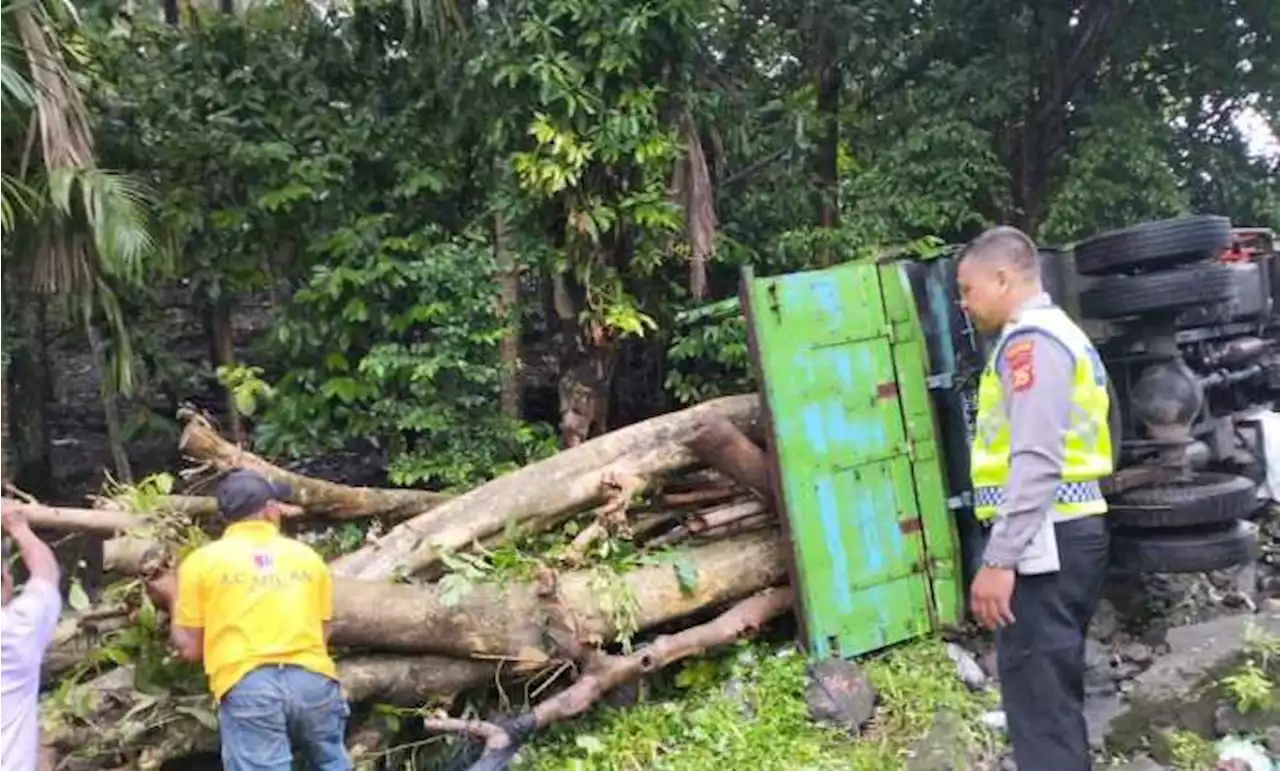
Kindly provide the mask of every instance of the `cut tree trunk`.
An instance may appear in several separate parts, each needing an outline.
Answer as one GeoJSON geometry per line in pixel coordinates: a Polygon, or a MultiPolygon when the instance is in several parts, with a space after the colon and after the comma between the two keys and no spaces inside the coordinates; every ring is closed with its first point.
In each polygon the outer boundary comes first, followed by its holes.
{"type": "Polygon", "coordinates": [[[284,482],[291,487],[289,502],[303,507],[311,514],[319,517],[338,520],[377,516],[400,517],[420,515],[450,500],[451,496],[443,493],[409,489],[393,489],[354,487],[308,477],[283,469],[223,439],[204,418],[186,409],[179,416],[188,422],[179,441],[179,450],[198,460],[210,463],[221,472],[237,468],[252,469],[275,481],[284,482]]]}
{"type": "Polygon", "coordinates": [[[715,542],[688,551],[685,570],[693,586],[682,585],[681,576],[673,564],[642,567],[609,580],[592,570],[576,571],[560,575],[553,586],[523,584],[475,586],[452,607],[441,601],[442,591],[436,586],[419,587],[363,581],[336,581],[332,638],[335,643],[403,651],[426,651],[455,656],[512,658],[514,665],[542,667],[551,659],[565,658],[565,649],[580,643],[601,643],[617,639],[621,633],[639,631],[726,603],[786,580],[787,552],[776,532],[763,532],[715,542]]]}
{"type": "Polygon", "coordinates": [[[755,492],[771,509],[774,505],[769,476],[768,459],[763,450],[734,425],[724,420],[710,420],[705,427],[690,439],[689,446],[701,460],[743,486],[755,492]]]}
{"type": "MultiPolygon", "coordinates": [[[[160,496],[156,502],[156,507],[159,512],[181,514],[193,519],[213,518],[219,515],[217,500],[214,496],[176,495],[160,496]]],[[[302,507],[285,503],[280,505],[281,516],[286,519],[302,518],[307,513],[302,507]]],[[[123,511],[119,504],[109,498],[93,497],[93,509],[112,511],[123,511]]]]}
{"type": "Polygon", "coordinates": [[[71,531],[106,536],[124,533],[144,526],[146,520],[138,515],[130,512],[105,509],[90,509],[63,507],[31,506],[28,510],[28,519],[33,527],[59,531],[71,531]]]}
{"type": "MultiPolygon", "coordinates": [[[[712,542],[687,551],[680,571],[672,564],[650,565],[616,576],[589,569],[557,575],[548,570],[535,583],[477,584],[453,602],[439,585],[413,585],[345,579],[334,580],[334,616],[330,636],[333,644],[386,651],[427,652],[450,656],[509,661],[517,669],[539,668],[587,644],[598,644],[724,604],[786,580],[787,549],[775,531],[764,531],[712,542]]],[[[117,538],[104,543],[104,570],[130,575],[154,575],[165,562],[164,548],[141,539],[117,538]]]]}
{"type": "Polygon", "coordinates": [[[412,573],[431,566],[445,553],[504,530],[510,521],[525,533],[541,532],[587,508],[605,502],[609,488],[603,483],[608,475],[637,476],[647,488],[659,475],[693,465],[697,460],[685,444],[711,418],[722,418],[736,425],[756,424],[760,415],[758,395],[748,394],[712,400],[685,410],[660,416],[609,433],[487,483],[423,515],[401,523],[377,541],[332,563],[335,574],[370,580],[386,580],[402,572],[412,573]]]}
{"type": "Polygon", "coordinates": [[[613,689],[626,682],[653,673],[681,660],[702,654],[711,648],[731,643],[762,628],[765,624],[791,610],[794,596],[789,588],[766,590],[735,605],[712,621],[672,634],[660,636],[627,656],[612,656],[597,652],[589,661],[585,672],[573,685],[536,706],[532,711],[504,726],[485,721],[467,721],[450,718],[428,718],[423,722],[429,730],[445,732],[460,731],[482,738],[486,746],[485,754],[471,767],[471,771],[498,771],[505,768],[521,742],[535,731],[582,714],[613,689]]]}

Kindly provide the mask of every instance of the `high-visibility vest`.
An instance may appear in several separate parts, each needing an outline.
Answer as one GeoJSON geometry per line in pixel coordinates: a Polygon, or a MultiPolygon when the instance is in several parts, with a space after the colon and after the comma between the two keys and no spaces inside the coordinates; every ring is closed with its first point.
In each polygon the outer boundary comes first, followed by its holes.
{"type": "Polygon", "coordinates": [[[991,520],[1003,502],[1010,471],[1010,430],[996,365],[1012,335],[1033,328],[1061,343],[1072,354],[1074,369],[1069,426],[1064,437],[1065,451],[1061,483],[1056,492],[1054,504],[1055,520],[1105,513],[1107,508],[1099,482],[1113,471],[1106,370],[1096,350],[1084,332],[1057,306],[1024,309],[1004,330],[980,378],[976,423],[970,458],[975,514],[979,520],[991,520]]]}

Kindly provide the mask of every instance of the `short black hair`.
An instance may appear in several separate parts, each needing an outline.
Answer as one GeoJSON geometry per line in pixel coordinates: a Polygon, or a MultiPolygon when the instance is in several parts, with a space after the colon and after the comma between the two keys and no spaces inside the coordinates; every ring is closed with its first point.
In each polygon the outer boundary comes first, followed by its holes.
{"type": "Polygon", "coordinates": [[[1033,240],[1022,231],[1012,226],[998,226],[987,230],[968,243],[961,254],[961,259],[975,259],[981,261],[992,261],[1007,264],[1027,276],[1040,277],[1040,267],[1038,249],[1033,240]]]}
{"type": "Polygon", "coordinates": [[[273,501],[284,501],[291,495],[291,489],[286,483],[273,482],[257,472],[244,469],[238,469],[231,472],[218,483],[215,493],[219,511],[224,518],[231,521],[237,521],[258,513],[273,501]]]}

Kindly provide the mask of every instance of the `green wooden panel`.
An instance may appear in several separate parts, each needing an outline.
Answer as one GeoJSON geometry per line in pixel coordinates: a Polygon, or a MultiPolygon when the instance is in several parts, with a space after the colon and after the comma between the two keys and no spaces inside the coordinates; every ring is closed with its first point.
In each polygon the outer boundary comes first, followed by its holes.
{"type": "Polygon", "coordinates": [[[895,363],[908,440],[911,448],[913,476],[922,519],[934,605],[934,622],[939,625],[959,623],[964,615],[964,596],[958,536],[953,515],[948,506],[943,461],[938,448],[937,423],[928,389],[928,374],[932,371],[917,306],[907,277],[895,263],[880,266],[881,285],[888,316],[894,324],[895,363]]]}
{"type": "Polygon", "coordinates": [[[956,618],[956,550],[934,439],[935,431],[925,375],[923,338],[910,297],[895,285],[883,290],[880,270],[871,264],[851,264],[829,269],[744,281],[744,303],[771,428],[773,459],[793,548],[805,642],[814,656],[855,656],[920,634],[956,618]]]}

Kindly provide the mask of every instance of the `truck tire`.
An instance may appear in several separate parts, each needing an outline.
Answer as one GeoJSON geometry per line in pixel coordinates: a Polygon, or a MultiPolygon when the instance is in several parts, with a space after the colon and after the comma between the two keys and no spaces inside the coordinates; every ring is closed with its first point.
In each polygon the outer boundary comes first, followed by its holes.
{"type": "Polygon", "coordinates": [[[1135,276],[1113,276],[1097,280],[1080,297],[1081,314],[1086,318],[1110,319],[1164,310],[1173,310],[1195,305],[1232,301],[1236,294],[1236,266],[1213,264],[1188,267],[1159,273],[1135,276]]]}
{"type": "Polygon", "coordinates": [[[1230,265],[1234,287],[1230,300],[1215,304],[1194,306],[1179,314],[1176,323],[1181,328],[1225,324],[1238,319],[1256,318],[1261,322],[1268,309],[1269,295],[1263,285],[1264,276],[1260,265],[1256,263],[1230,265]]]}
{"type": "Polygon", "coordinates": [[[1134,489],[1115,496],[1109,501],[1108,517],[1113,525],[1128,528],[1174,528],[1225,523],[1248,516],[1258,509],[1257,484],[1245,477],[1211,472],[1195,473],[1190,480],[1134,489]]]}
{"type": "Polygon", "coordinates": [[[1195,573],[1223,569],[1254,562],[1259,556],[1258,528],[1253,522],[1237,521],[1230,524],[1189,529],[1160,531],[1115,529],[1111,534],[1111,562],[1113,571],[1119,573],[1195,573]]]}
{"type": "Polygon", "coordinates": [[[1119,273],[1138,267],[1151,268],[1166,267],[1209,258],[1231,244],[1231,225],[1228,217],[1201,215],[1175,218],[1145,223],[1096,235],[1075,245],[1076,271],[1088,275],[1103,275],[1119,273]]]}

